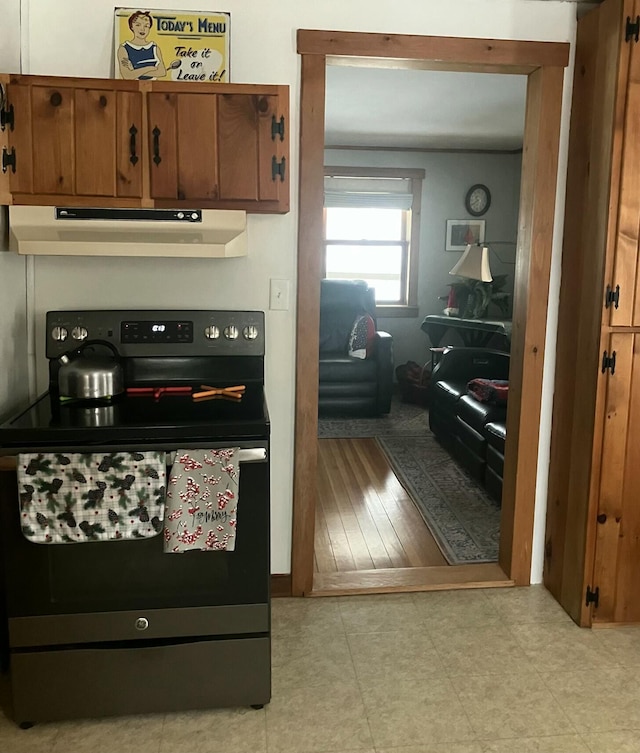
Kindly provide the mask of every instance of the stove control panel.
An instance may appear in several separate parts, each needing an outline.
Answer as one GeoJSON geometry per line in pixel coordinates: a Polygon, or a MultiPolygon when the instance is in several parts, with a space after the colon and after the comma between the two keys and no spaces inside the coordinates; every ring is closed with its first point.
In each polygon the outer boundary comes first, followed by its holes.
{"type": "Polygon", "coordinates": [[[209,310],[123,310],[49,311],[46,316],[46,356],[53,359],[95,339],[110,342],[122,357],[154,356],[158,357],[201,356],[264,356],[264,311],[209,310]]]}
{"type": "Polygon", "coordinates": [[[174,321],[168,319],[160,318],[156,320],[145,320],[125,321],[121,323],[120,332],[120,343],[193,343],[193,322],[188,320],[174,321]]]}

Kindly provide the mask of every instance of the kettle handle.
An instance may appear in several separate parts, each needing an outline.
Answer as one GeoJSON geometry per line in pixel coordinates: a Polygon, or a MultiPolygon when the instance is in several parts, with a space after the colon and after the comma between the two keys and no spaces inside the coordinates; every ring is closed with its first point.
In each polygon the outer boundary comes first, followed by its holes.
{"type": "Polygon", "coordinates": [[[111,350],[116,359],[120,359],[120,355],[117,349],[111,342],[101,339],[91,339],[70,350],[59,356],[58,360],[65,364],[71,355],[79,355],[87,347],[91,345],[101,345],[105,346],[111,350]]]}

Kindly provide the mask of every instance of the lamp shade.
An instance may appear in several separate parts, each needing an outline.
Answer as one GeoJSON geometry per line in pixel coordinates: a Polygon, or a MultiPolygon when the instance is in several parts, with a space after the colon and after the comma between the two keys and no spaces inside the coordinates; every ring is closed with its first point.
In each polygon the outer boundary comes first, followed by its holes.
{"type": "Polygon", "coordinates": [[[473,245],[469,244],[461,257],[454,267],[450,270],[449,274],[482,281],[487,282],[493,281],[489,260],[489,250],[487,246],[473,245]]]}

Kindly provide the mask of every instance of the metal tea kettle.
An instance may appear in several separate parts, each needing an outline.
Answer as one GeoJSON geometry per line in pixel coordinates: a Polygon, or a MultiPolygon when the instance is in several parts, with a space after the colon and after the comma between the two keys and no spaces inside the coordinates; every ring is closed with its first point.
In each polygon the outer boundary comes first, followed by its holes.
{"type": "Polygon", "coordinates": [[[79,399],[90,399],[107,398],[122,393],[124,389],[124,376],[117,349],[108,341],[96,339],[87,341],[78,347],[60,356],[58,360],[60,365],[57,376],[58,382],[58,389],[60,397],[79,399]],[[104,346],[112,351],[114,356],[96,353],[84,353],[87,348],[96,345],[104,346]]]}

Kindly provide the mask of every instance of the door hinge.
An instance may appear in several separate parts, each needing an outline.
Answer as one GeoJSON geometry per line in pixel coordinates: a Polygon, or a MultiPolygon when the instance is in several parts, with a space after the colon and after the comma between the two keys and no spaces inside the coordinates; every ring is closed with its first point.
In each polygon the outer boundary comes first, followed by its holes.
{"type": "Polygon", "coordinates": [[[282,159],[279,163],[274,155],[272,158],[272,180],[275,181],[277,176],[280,175],[280,181],[283,182],[285,178],[285,157],[282,157],[282,159]]]}
{"type": "Polygon", "coordinates": [[[598,609],[599,597],[599,587],[596,587],[594,591],[592,591],[589,585],[586,589],[585,604],[588,608],[592,603],[598,609]]]}
{"type": "Polygon", "coordinates": [[[612,351],[611,355],[609,356],[607,351],[605,350],[603,354],[602,361],[601,370],[603,374],[608,368],[612,376],[615,372],[616,356],[616,351],[612,351]]]}
{"type": "Polygon", "coordinates": [[[609,308],[613,304],[617,310],[619,305],[620,285],[616,285],[615,290],[608,285],[607,284],[605,299],[605,308],[609,308]]]}
{"type": "Polygon", "coordinates": [[[9,152],[4,146],[2,152],[2,172],[6,173],[8,168],[11,167],[14,174],[16,171],[16,156],[14,147],[13,146],[9,152]]]}
{"type": "Polygon", "coordinates": [[[7,107],[7,100],[5,87],[0,83],[0,130],[4,131],[8,124],[13,132],[14,126],[14,109],[12,104],[7,107]]]}
{"type": "Polygon", "coordinates": [[[636,16],[635,22],[632,22],[630,17],[628,15],[626,21],[626,26],[625,41],[628,42],[633,38],[637,43],[640,38],[640,16],[636,16]]]}
{"type": "Polygon", "coordinates": [[[274,114],[272,117],[272,124],[271,128],[272,140],[275,140],[278,135],[280,136],[280,141],[284,141],[285,131],[285,121],[282,115],[278,122],[274,114]]]}

